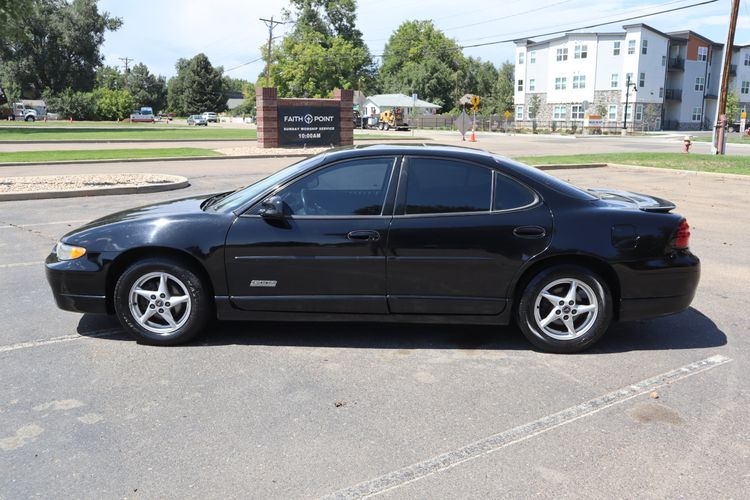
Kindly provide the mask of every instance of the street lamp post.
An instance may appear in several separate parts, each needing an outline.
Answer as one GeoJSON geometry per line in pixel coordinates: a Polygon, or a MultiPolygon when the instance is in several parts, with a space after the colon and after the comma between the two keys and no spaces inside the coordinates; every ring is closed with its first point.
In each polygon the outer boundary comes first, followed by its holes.
{"type": "Polygon", "coordinates": [[[632,86],[635,92],[637,92],[637,85],[631,82],[629,75],[628,74],[626,82],[626,100],[624,112],[623,135],[627,135],[627,125],[629,97],[630,87],[632,86]]]}

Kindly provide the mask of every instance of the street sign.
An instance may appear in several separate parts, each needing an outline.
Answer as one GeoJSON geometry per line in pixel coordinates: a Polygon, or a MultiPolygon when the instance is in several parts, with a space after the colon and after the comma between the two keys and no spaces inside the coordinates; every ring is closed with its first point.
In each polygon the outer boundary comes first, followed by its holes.
{"type": "Polygon", "coordinates": [[[507,120],[509,119],[511,115],[510,111],[507,111],[507,109],[504,113],[505,119],[507,120]]]}
{"type": "Polygon", "coordinates": [[[463,137],[471,126],[471,118],[463,110],[461,114],[457,117],[454,123],[463,137]]]}
{"type": "Polygon", "coordinates": [[[747,118],[747,114],[746,111],[742,111],[741,114],[741,119],[745,119],[747,118]]]}
{"type": "Polygon", "coordinates": [[[473,106],[476,107],[480,104],[480,100],[479,96],[473,95],[470,101],[473,106]]]}

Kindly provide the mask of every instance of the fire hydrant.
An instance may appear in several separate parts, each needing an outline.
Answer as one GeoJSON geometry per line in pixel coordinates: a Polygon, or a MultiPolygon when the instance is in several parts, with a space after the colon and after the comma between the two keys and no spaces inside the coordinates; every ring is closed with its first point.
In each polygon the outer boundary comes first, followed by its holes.
{"type": "Polygon", "coordinates": [[[689,153],[690,148],[692,144],[691,136],[686,135],[683,139],[683,152],[685,153],[689,153]]]}

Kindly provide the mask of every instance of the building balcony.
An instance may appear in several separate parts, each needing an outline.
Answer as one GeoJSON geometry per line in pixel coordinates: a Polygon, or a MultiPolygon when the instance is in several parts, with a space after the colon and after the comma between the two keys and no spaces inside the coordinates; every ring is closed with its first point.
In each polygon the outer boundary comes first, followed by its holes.
{"type": "Polygon", "coordinates": [[[684,71],[685,60],[683,58],[675,57],[670,57],[668,61],[668,71],[684,71]]]}
{"type": "Polygon", "coordinates": [[[680,89],[665,89],[665,99],[668,100],[680,101],[681,103],[682,97],[682,90],[680,89]]]}
{"type": "Polygon", "coordinates": [[[733,65],[730,65],[729,75],[734,78],[737,74],[737,65],[735,64],[731,64],[733,65]]]}

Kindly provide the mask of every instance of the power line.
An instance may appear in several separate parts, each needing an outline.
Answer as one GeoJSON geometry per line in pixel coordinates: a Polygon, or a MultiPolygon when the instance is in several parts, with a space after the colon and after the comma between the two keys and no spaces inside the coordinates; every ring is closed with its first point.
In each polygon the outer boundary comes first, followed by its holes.
{"type": "Polygon", "coordinates": [[[442,29],[442,31],[448,31],[453,30],[480,25],[507,19],[527,14],[532,13],[552,7],[556,6],[573,1],[574,0],[562,0],[557,2],[532,9],[527,10],[505,16],[500,17],[477,22],[458,26],[450,27],[442,29]]]}
{"type": "Polygon", "coordinates": [[[228,69],[223,72],[226,73],[237,69],[254,63],[259,61],[262,60],[262,56],[257,57],[257,58],[247,62],[238,65],[228,69]]]}
{"type": "MultiPolygon", "coordinates": [[[[673,12],[686,9],[717,2],[719,0],[708,0],[698,3],[663,10],[651,13],[628,17],[610,21],[597,23],[579,27],[525,36],[525,38],[549,36],[566,33],[572,31],[586,29],[643,18],[666,13],[673,12]]],[[[513,42],[520,37],[514,37],[514,38],[461,46],[462,49],[486,46],[513,42]]]]}

